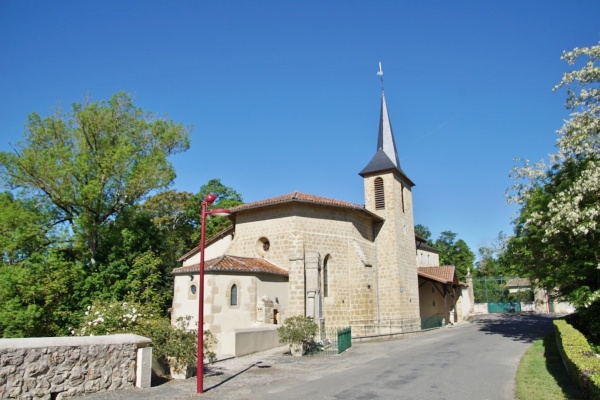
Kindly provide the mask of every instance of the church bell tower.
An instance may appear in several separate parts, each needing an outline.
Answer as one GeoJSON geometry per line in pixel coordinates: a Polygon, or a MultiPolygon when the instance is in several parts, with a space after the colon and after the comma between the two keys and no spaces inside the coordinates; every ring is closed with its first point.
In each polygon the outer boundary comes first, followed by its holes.
{"type": "MultiPolygon", "coordinates": [[[[378,290],[378,297],[381,323],[406,323],[407,319],[414,319],[414,324],[420,324],[419,315],[419,298],[412,196],[412,189],[415,185],[401,169],[382,83],[381,107],[377,145],[375,154],[365,168],[359,173],[364,179],[365,208],[385,219],[375,230],[375,241],[377,258],[378,290]]],[[[380,67],[379,76],[383,75],[380,67]]]]}

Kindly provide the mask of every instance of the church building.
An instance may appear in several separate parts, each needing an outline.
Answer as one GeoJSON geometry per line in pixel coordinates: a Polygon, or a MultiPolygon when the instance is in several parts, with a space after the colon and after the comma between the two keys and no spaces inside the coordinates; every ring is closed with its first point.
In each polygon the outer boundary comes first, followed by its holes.
{"type": "Polygon", "coordinates": [[[258,347],[243,349],[244,336],[258,332],[265,337],[276,335],[276,327],[291,316],[302,315],[314,318],[321,328],[352,327],[354,335],[377,335],[385,326],[386,332],[408,332],[421,329],[420,286],[452,285],[455,278],[440,280],[431,269],[420,278],[417,263],[417,246],[414,230],[412,189],[415,185],[401,167],[383,90],[376,152],[359,174],[364,180],[364,205],[298,192],[241,205],[231,210],[232,226],[209,240],[205,252],[205,288],[198,288],[199,248],[194,249],[181,258],[183,265],[173,271],[175,281],[172,318],[190,315],[195,322],[198,315],[198,295],[204,295],[204,329],[210,329],[218,338],[217,353],[239,355],[263,349],[258,347]]]}

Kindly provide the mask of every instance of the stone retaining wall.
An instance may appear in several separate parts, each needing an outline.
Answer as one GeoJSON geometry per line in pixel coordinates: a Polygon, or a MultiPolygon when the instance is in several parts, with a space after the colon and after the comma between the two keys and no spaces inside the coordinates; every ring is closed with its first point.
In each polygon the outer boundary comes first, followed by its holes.
{"type": "Polygon", "coordinates": [[[223,335],[227,345],[222,346],[223,354],[238,357],[278,347],[282,345],[279,341],[278,325],[268,325],[264,326],[242,329],[236,329],[223,335]]]}
{"type": "Polygon", "coordinates": [[[138,358],[146,359],[139,350],[151,352],[151,348],[145,348],[151,343],[150,339],[141,336],[129,334],[77,337],[7,339],[0,339],[0,399],[59,399],[93,392],[131,388],[143,381],[149,383],[150,368],[140,368],[138,358]],[[139,375],[149,375],[136,377],[136,367],[139,375]]]}

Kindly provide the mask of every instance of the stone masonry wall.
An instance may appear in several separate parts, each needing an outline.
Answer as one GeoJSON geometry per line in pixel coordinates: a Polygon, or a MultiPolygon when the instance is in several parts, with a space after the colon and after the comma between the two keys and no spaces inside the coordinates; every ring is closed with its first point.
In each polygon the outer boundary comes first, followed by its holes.
{"type": "MultiPolygon", "coordinates": [[[[311,288],[305,287],[306,266],[312,264],[307,260],[308,255],[318,256],[318,269],[310,271],[319,274],[318,280],[317,295],[322,303],[322,315],[328,327],[348,326],[352,320],[377,320],[377,277],[372,220],[367,214],[350,210],[303,204],[296,205],[284,205],[254,212],[248,212],[237,216],[235,239],[227,250],[227,254],[250,257],[260,256],[289,271],[289,307],[286,316],[307,315],[307,292],[311,288]],[[324,298],[322,269],[325,258],[328,258],[328,296],[324,298]],[[255,250],[260,237],[268,239],[270,247],[267,253],[262,255],[255,250]]],[[[315,300],[315,317],[319,318],[319,309],[315,300]]]]}
{"type": "Polygon", "coordinates": [[[406,320],[415,320],[414,324],[418,326],[419,312],[419,300],[416,255],[416,249],[414,237],[414,223],[412,197],[412,193],[409,187],[398,178],[395,174],[390,172],[364,178],[365,196],[365,208],[386,219],[377,236],[376,242],[377,248],[377,260],[379,271],[380,315],[381,321],[387,321],[391,324],[405,325],[406,320]],[[377,210],[375,206],[374,181],[378,177],[382,177],[384,184],[385,209],[377,210]]]}
{"type": "Polygon", "coordinates": [[[59,399],[99,391],[132,388],[136,381],[136,365],[137,349],[150,343],[149,339],[136,335],[123,335],[80,337],[10,339],[0,339],[0,399],[59,399]]]}

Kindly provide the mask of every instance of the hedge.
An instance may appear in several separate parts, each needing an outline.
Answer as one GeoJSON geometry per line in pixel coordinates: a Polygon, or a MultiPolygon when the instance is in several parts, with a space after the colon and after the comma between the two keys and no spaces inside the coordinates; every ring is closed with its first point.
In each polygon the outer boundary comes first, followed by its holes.
{"type": "Polygon", "coordinates": [[[583,391],[592,399],[600,399],[600,359],[595,354],[584,335],[564,320],[553,320],[555,329],[557,344],[565,365],[569,374],[583,391]]]}

